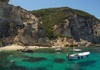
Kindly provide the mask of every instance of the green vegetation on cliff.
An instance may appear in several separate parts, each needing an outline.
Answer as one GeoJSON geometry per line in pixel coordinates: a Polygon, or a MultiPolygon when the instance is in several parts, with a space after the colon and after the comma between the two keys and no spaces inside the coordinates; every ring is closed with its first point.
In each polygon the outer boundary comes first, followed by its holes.
{"type": "Polygon", "coordinates": [[[62,25],[65,21],[65,19],[69,19],[67,18],[72,17],[76,14],[79,16],[87,18],[91,18],[97,20],[98,20],[95,16],[91,15],[88,13],[80,10],[72,9],[68,7],[63,7],[59,8],[50,8],[46,9],[34,10],[30,12],[35,15],[39,18],[40,22],[41,20],[42,22],[41,26],[44,28],[45,28],[47,35],[49,38],[57,37],[58,36],[55,32],[54,34],[53,27],[54,25],[58,25],[58,26],[62,25]]]}

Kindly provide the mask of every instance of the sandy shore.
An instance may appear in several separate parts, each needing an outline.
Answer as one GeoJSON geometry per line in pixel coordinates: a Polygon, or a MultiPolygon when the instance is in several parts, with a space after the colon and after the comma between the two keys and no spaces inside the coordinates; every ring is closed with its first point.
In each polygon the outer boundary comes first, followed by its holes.
{"type": "Polygon", "coordinates": [[[7,50],[12,50],[25,49],[27,47],[31,49],[35,49],[44,48],[56,48],[54,46],[52,47],[45,47],[33,46],[24,46],[14,45],[10,45],[12,46],[8,46],[2,47],[1,46],[0,51],[7,50]]]}

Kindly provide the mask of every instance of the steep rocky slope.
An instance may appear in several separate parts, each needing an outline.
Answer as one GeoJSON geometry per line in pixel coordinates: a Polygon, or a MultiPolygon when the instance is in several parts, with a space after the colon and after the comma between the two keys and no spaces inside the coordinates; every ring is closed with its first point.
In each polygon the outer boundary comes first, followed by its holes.
{"type": "Polygon", "coordinates": [[[71,9],[66,7],[62,8],[46,9],[39,10],[30,12],[26,10],[21,8],[20,6],[16,6],[10,5],[8,4],[9,0],[0,0],[0,46],[12,45],[13,44],[24,45],[28,45],[51,46],[55,45],[55,46],[59,45],[61,46],[65,46],[70,45],[70,46],[74,44],[75,45],[81,44],[86,44],[88,41],[89,43],[87,44],[93,43],[100,43],[100,21],[98,19],[91,15],[82,11],[71,9]],[[82,43],[81,42],[82,40],[82,43]]]}
{"type": "Polygon", "coordinates": [[[38,17],[41,22],[41,25],[45,28],[48,33],[50,32],[50,29],[52,34],[51,37],[49,33],[49,35],[46,35],[51,38],[54,36],[61,37],[61,36],[73,38],[78,42],[83,41],[81,40],[86,40],[87,42],[96,43],[100,43],[100,20],[95,17],[96,16],[90,15],[90,14],[83,11],[78,10],[69,8],[67,7],[63,7],[59,8],[55,8],[43,9],[30,12],[32,13],[38,17]]]}
{"type": "Polygon", "coordinates": [[[12,44],[27,45],[35,45],[38,41],[38,39],[41,43],[42,38],[45,38],[46,40],[45,30],[42,28],[38,28],[39,21],[38,20],[35,16],[30,13],[26,12],[28,11],[23,9],[19,6],[15,7],[15,6],[10,5],[3,1],[4,2],[0,1],[0,46],[10,45],[12,44]]]}

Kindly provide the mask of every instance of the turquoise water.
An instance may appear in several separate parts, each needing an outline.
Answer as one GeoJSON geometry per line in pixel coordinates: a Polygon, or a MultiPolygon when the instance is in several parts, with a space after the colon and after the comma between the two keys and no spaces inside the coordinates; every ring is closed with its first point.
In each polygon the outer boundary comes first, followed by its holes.
{"type": "Polygon", "coordinates": [[[66,54],[69,52],[65,49],[61,52],[56,52],[52,50],[51,52],[49,49],[45,49],[44,51],[36,51],[32,53],[15,52],[13,51],[14,52],[8,51],[0,52],[0,70],[100,70],[100,48],[86,48],[88,49],[83,48],[84,51],[88,51],[87,50],[91,52],[91,53],[88,58],[77,60],[72,61],[68,61],[66,58],[66,54]],[[49,50],[50,52],[46,52],[49,50]]]}

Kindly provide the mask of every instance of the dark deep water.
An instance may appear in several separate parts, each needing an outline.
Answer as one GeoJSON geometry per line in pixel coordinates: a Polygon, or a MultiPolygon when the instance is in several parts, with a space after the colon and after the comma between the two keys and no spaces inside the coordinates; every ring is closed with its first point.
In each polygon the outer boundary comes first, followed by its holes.
{"type": "Polygon", "coordinates": [[[66,58],[66,54],[69,52],[67,51],[69,50],[65,49],[61,52],[55,52],[54,50],[50,49],[41,49],[36,51],[32,53],[19,52],[15,51],[0,51],[0,70],[100,70],[100,47],[96,47],[94,48],[83,48],[81,49],[85,51],[89,51],[91,52],[88,58],[78,60],[72,61],[68,61],[66,58]]]}

